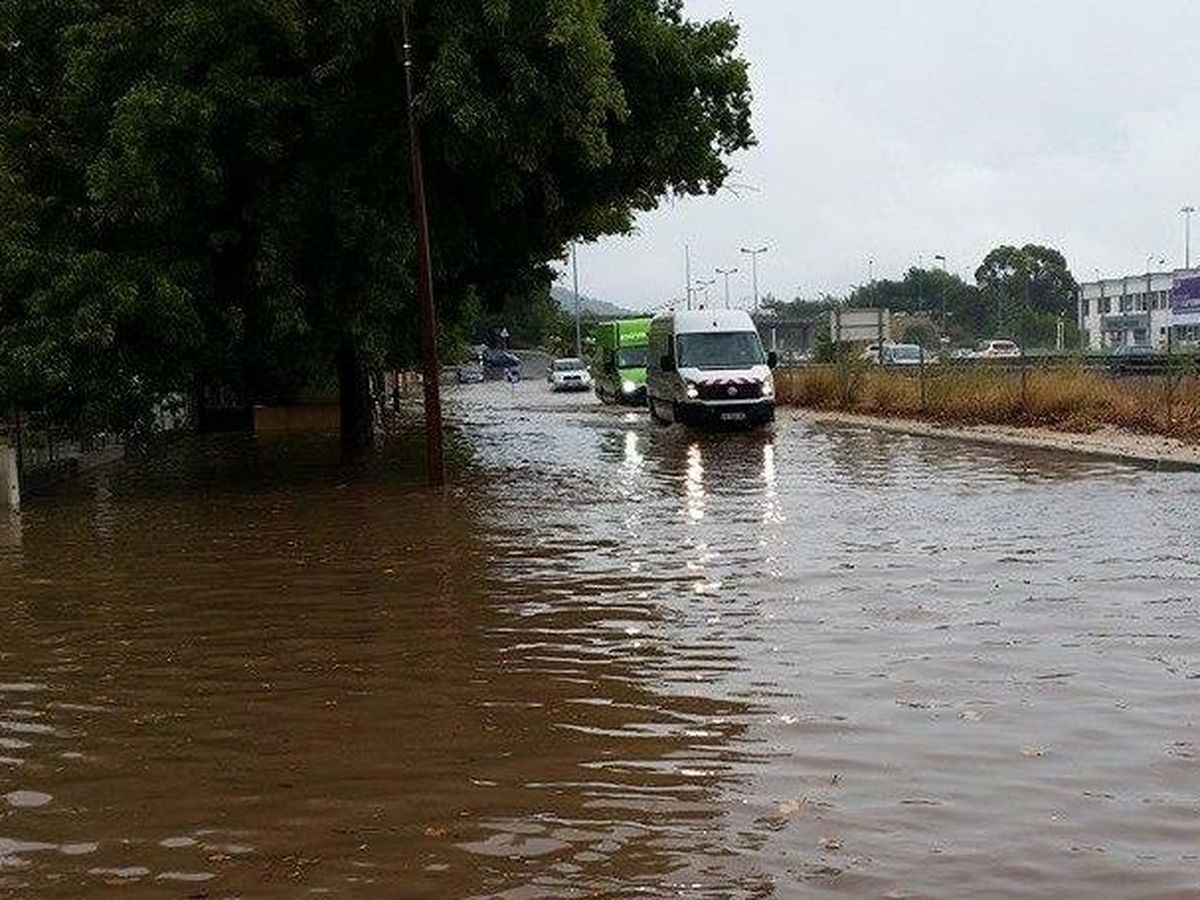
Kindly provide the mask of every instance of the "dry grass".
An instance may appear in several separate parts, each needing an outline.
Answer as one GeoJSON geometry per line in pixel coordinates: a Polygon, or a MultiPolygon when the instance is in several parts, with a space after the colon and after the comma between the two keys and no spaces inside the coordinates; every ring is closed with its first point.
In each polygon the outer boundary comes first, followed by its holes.
{"type": "Polygon", "coordinates": [[[854,366],[816,366],[780,372],[777,376],[780,403],[809,408],[853,412],[888,417],[914,418],[954,424],[992,424],[1042,427],[1082,433],[1108,426],[1200,442],[1200,378],[1184,373],[1156,378],[1113,379],[1103,372],[1069,367],[1010,369],[945,366],[928,366],[923,380],[918,372],[885,371],[854,366]]]}

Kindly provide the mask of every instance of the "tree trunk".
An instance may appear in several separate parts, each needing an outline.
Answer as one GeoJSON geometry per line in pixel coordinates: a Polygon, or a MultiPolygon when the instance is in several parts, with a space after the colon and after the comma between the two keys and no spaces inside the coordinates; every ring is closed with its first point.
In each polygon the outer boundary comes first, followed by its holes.
{"type": "Polygon", "coordinates": [[[341,444],[344,458],[351,462],[361,460],[372,446],[374,435],[374,419],[368,374],[360,352],[352,342],[346,341],[339,349],[337,356],[337,368],[339,391],[341,444]]]}

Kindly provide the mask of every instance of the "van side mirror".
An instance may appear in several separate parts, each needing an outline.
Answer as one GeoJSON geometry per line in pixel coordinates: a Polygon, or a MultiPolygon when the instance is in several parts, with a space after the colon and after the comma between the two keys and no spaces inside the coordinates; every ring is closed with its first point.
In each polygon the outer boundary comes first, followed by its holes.
{"type": "Polygon", "coordinates": [[[777,351],[770,351],[767,356],[767,364],[770,369],[776,369],[779,364],[779,359],[777,351]]]}
{"type": "Polygon", "coordinates": [[[676,370],[676,365],[674,359],[668,355],[663,355],[660,360],[660,368],[663,373],[674,373],[676,370]]]}

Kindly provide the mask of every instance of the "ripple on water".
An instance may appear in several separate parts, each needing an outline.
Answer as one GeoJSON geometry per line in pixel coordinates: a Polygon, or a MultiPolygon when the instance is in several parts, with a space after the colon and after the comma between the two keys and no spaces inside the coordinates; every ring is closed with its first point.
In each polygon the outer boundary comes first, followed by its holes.
{"type": "Polygon", "coordinates": [[[50,803],[53,799],[50,794],[35,791],[23,790],[16,790],[4,795],[5,802],[12,808],[26,809],[43,807],[50,803]]]}

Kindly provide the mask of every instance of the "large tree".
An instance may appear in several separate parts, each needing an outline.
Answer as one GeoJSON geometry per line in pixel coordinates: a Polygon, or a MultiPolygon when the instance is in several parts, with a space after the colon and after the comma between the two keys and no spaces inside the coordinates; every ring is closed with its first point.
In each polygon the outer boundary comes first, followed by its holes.
{"type": "Polygon", "coordinates": [[[128,425],[158,396],[209,380],[259,399],[284,398],[305,382],[339,372],[344,389],[360,392],[364,366],[399,360],[414,345],[414,249],[399,22],[403,6],[411,11],[433,230],[435,281],[445,319],[481,303],[496,307],[541,285],[568,241],[622,232],[666,195],[717,191],[728,174],[728,155],[751,144],[747,66],[737,55],[737,27],[730,21],[688,22],[679,0],[78,0],[9,0],[0,17],[0,389],[9,401],[58,406],[63,414],[128,425]]]}
{"type": "Polygon", "coordinates": [[[988,306],[995,309],[996,331],[1004,331],[1024,343],[1046,345],[1052,343],[1060,317],[1066,321],[1070,341],[1076,331],[1074,314],[1077,284],[1061,251],[1032,243],[1020,247],[1005,245],[997,247],[987,255],[976,273],[976,280],[988,306]]]}

